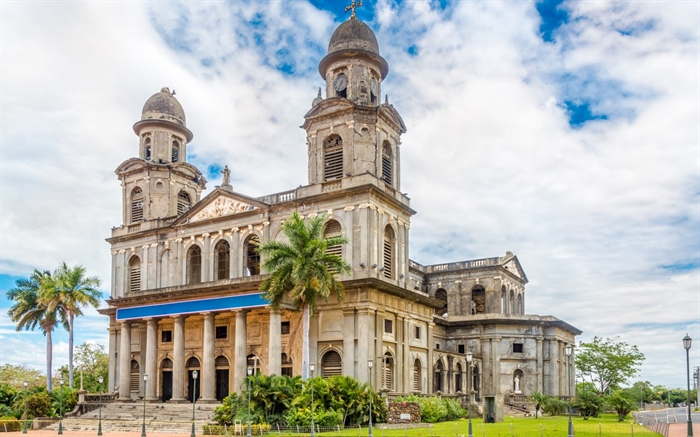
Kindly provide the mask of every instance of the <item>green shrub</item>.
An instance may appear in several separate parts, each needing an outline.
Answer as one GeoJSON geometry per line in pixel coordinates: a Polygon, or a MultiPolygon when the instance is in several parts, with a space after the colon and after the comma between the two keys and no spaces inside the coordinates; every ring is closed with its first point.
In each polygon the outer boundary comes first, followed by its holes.
{"type": "MultiPolygon", "coordinates": [[[[212,424],[208,424],[203,426],[203,435],[233,435],[234,431],[232,427],[228,427],[221,425],[212,424]]],[[[257,435],[266,434],[271,430],[271,425],[267,424],[251,424],[251,435],[257,435]]],[[[242,424],[244,431],[247,432],[247,423],[242,424]]]]}
{"type": "MultiPolygon", "coordinates": [[[[47,417],[52,415],[51,397],[44,386],[36,391],[27,393],[26,396],[26,403],[27,419],[32,419],[36,417],[47,417]]],[[[20,412],[23,416],[25,409],[25,401],[24,394],[15,397],[13,409],[20,412]]]]}
{"type": "Polygon", "coordinates": [[[21,421],[13,417],[9,416],[0,417],[0,432],[13,432],[20,431],[21,427],[21,421]]]}
{"type": "Polygon", "coordinates": [[[446,420],[447,414],[447,408],[441,398],[436,396],[431,396],[429,397],[424,397],[419,403],[421,410],[421,418],[423,422],[430,423],[434,423],[446,420]]]}
{"type": "Polygon", "coordinates": [[[444,403],[447,411],[446,418],[443,420],[449,421],[456,420],[468,416],[467,410],[461,407],[460,403],[456,400],[451,398],[443,398],[444,403]]]}
{"type": "MultiPolygon", "coordinates": [[[[314,423],[319,426],[326,427],[334,427],[343,423],[343,415],[341,411],[327,410],[315,410],[314,415],[314,423]]],[[[290,410],[286,416],[286,422],[288,426],[298,426],[309,427],[311,424],[311,410],[308,408],[302,408],[295,410],[290,410]]]]}
{"type": "Polygon", "coordinates": [[[19,411],[13,410],[10,406],[2,404],[0,404],[0,417],[12,417],[19,418],[21,413],[19,411]]]}
{"type": "Polygon", "coordinates": [[[547,397],[543,406],[542,407],[543,412],[552,416],[560,415],[566,411],[568,404],[564,401],[558,398],[554,397],[547,397]]]}

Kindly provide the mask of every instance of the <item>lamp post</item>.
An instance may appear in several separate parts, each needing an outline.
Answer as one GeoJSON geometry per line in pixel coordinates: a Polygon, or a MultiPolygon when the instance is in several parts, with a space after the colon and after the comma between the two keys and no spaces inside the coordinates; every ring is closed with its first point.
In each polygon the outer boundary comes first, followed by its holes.
{"type": "Polygon", "coordinates": [[[468,437],[473,437],[472,423],[471,410],[471,368],[473,355],[471,351],[467,351],[466,356],[467,365],[468,373],[467,383],[468,405],[468,416],[469,420],[468,425],[468,437]]]}
{"type": "Polygon", "coordinates": [[[310,435],[311,437],[315,437],[315,433],[314,412],[314,404],[313,397],[314,393],[313,376],[315,370],[315,366],[314,362],[309,364],[309,369],[311,377],[310,381],[311,389],[311,430],[310,435]]]}
{"type": "Polygon", "coordinates": [[[58,435],[62,435],[63,434],[62,423],[62,396],[64,380],[61,378],[60,380],[59,378],[60,391],[59,396],[60,400],[59,421],[58,435]]]}
{"type": "Polygon", "coordinates": [[[368,362],[369,374],[369,390],[370,388],[369,395],[369,425],[368,430],[369,428],[368,435],[369,437],[373,437],[372,420],[372,384],[373,360],[369,358],[368,362]]]}
{"type": "Polygon", "coordinates": [[[144,386],[143,407],[143,415],[142,430],[141,437],[146,437],[145,419],[146,415],[146,397],[145,395],[147,386],[148,374],[144,373],[143,378],[144,382],[144,386]]]}
{"type": "Polygon", "coordinates": [[[197,370],[193,370],[192,374],[194,382],[194,387],[192,395],[193,403],[192,423],[191,436],[189,437],[196,437],[195,432],[195,418],[196,396],[196,388],[198,375],[198,371],[197,370]]]}
{"type": "Polygon", "coordinates": [[[23,384],[24,388],[24,407],[23,426],[22,433],[25,434],[27,433],[26,427],[27,409],[27,401],[26,403],[27,395],[27,390],[28,382],[24,380],[23,384]]]}
{"type": "Polygon", "coordinates": [[[687,434],[688,437],[692,437],[693,435],[692,423],[691,412],[690,384],[689,358],[689,349],[691,348],[692,340],[687,333],[683,340],[683,345],[686,351],[687,365],[687,385],[688,389],[687,393],[688,399],[688,411],[687,434]]]}
{"type": "Polygon", "coordinates": [[[570,362],[570,358],[573,352],[573,347],[571,344],[567,344],[565,348],[565,352],[567,359],[567,374],[568,396],[568,437],[574,437],[573,430],[573,426],[571,412],[571,381],[570,362]]]}
{"type": "Polygon", "coordinates": [[[99,406],[98,427],[98,431],[97,435],[102,436],[101,416],[102,400],[102,394],[103,388],[102,383],[103,385],[104,380],[103,376],[99,376],[98,379],[100,396],[99,397],[99,406]]]}
{"type": "Polygon", "coordinates": [[[248,379],[248,410],[247,433],[247,437],[252,437],[251,430],[251,385],[251,377],[253,374],[253,369],[250,365],[247,369],[248,379]]]}

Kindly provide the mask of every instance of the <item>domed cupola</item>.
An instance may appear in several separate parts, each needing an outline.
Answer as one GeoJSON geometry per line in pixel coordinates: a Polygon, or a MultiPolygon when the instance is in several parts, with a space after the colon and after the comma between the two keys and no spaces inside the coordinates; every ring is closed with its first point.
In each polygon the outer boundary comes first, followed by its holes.
{"type": "Polygon", "coordinates": [[[167,87],[163,87],[160,91],[149,98],[144,105],[142,112],[141,120],[154,119],[159,119],[174,122],[186,128],[186,120],[183,108],[175,97],[175,91],[171,93],[167,87]]]}

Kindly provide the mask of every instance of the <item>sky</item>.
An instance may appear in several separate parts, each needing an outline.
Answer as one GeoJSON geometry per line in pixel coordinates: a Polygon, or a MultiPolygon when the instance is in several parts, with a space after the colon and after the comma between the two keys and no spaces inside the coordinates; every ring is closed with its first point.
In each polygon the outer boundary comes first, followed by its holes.
{"type": "MultiPolygon", "coordinates": [[[[526,286],[526,313],[557,316],[583,331],[579,341],[611,337],[637,346],[647,357],[637,378],[670,387],[685,387],[686,356],[681,342],[686,333],[695,339],[690,366],[700,366],[700,172],[699,49],[700,7],[696,1],[420,1],[366,0],[356,14],[373,29],[390,70],[382,88],[407,125],[401,146],[402,191],[407,193],[417,213],[411,223],[410,258],[424,265],[516,254],[531,282],[526,286]]],[[[138,139],[132,129],[146,100],[163,87],[175,89],[194,136],[186,157],[209,179],[207,193],[220,183],[220,168],[229,165],[234,191],[257,197],[307,184],[307,154],[302,121],[323,82],[317,69],[333,30],[350,15],[342,10],[349,1],[292,0],[195,2],[3,1],[0,5],[0,292],[0,363],[25,364],[44,370],[45,339],[40,332],[17,332],[7,313],[6,291],[35,269],[53,270],[62,262],[83,266],[103,280],[103,290],[110,290],[109,230],[121,224],[121,188],[113,171],[125,160],[138,155],[138,139]]],[[[76,321],[76,342],[107,344],[107,319],[90,310],[76,321]]],[[[67,334],[59,329],[54,335],[54,370],[67,362],[67,334]]]]}

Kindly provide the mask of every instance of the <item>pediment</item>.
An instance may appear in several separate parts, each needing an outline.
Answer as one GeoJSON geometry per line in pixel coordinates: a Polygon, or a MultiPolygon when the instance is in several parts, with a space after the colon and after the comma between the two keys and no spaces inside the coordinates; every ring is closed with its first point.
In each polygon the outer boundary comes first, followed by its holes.
{"type": "Polygon", "coordinates": [[[502,263],[503,268],[509,271],[510,273],[519,278],[526,283],[528,282],[527,276],[525,274],[523,269],[516,256],[512,256],[506,258],[502,263]]]}
{"type": "Polygon", "coordinates": [[[398,112],[392,105],[385,103],[380,106],[379,110],[379,114],[385,116],[389,119],[395,124],[399,127],[400,133],[405,133],[407,129],[405,125],[403,120],[398,112]]]}
{"type": "Polygon", "coordinates": [[[176,222],[180,222],[193,223],[201,221],[215,219],[220,217],[229,216],[267,207],[268,205],[246,196],[224,190],[220,188],[218,188],[198,203],[195,207],[179,218],[176,222]]]}

